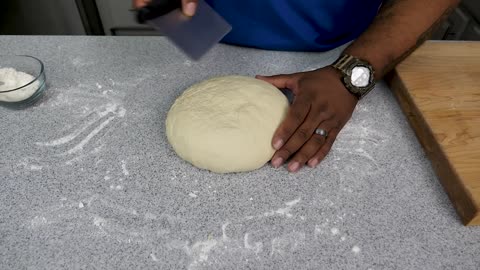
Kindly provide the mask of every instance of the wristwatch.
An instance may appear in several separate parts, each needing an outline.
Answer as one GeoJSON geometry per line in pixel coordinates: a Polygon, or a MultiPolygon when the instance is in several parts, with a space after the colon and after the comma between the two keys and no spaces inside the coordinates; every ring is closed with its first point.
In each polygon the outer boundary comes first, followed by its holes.
{"type": "Polygon", "coordinates": [[[343,54],[339,59],[332,64],[333,67],[338,70],[343,74],[343,82],[348,91],[350,92],[359,99],[363,98],[367,94],[375,87],[374,70],[372,66],[367,61],[359,59],[353,56],[347,54],[343,54]]]}

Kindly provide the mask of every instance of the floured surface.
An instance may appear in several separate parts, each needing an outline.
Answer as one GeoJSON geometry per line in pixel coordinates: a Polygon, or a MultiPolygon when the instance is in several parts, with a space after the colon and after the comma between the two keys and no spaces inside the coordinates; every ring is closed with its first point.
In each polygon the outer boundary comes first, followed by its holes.
{"type": "Polygon", "coordinates": [[[428,162],[389,90],[382,84],[360,103],[351,121],[342,132],[330,155],[316,170],[305,169],[295,175],[268,167],[246,174],[218,175],[196,169],[176,156],[168,144],[164,131],[164,121],[170,105],[187,86],[209,77],[230,74],[285,73],[331,63],[338,52],[315,54],[267,52],[220,45],[200,62],[188,62],[163,38],[1,37],[0,50],[18,54],[32,54],[44,60],[49,78],[49,92],[33,107],[18,112],[0,108],[2,137],[0,161],[0,269],[36,268],[167,269],[227,269],[231,268],[318,269],[383,269],[387,268],[430,269],[448,268],[477,269],[480,264],[479,250],[480,230],[461,226],[428,162]]]}

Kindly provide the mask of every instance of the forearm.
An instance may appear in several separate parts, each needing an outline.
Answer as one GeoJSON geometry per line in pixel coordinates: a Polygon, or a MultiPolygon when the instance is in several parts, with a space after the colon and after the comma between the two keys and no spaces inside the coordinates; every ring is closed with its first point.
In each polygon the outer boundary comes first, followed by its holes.
{"type": "Polygon", "coordinates": [[[372,24],[367,30],[344,51],[346,53],[370,62],[375,70],[375,76],[377,80],[381,78],[396,65],[423,43],[437,27],[451,12],[459,2],[459,0],[392,0],[385,4],[382,8],[372,24]]]}

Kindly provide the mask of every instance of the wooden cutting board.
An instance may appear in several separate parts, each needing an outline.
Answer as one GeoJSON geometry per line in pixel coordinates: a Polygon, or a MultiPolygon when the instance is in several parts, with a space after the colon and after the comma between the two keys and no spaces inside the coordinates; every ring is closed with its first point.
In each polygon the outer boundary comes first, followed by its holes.
{"type": "Polygon", "coordinates": [[[398,66],[392,73],[387,76],[387,81],[390,85],[418,138],[432,162],[434,168],[443,186],[465,225],[480,225],[480,42],[440,42],[430,41],[423,45],[398,66]]]}

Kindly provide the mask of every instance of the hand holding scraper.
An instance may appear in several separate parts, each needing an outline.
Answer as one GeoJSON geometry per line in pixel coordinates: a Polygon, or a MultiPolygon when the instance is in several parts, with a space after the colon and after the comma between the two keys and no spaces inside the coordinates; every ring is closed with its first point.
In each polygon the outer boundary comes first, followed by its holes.
{"type": "Polygon", "coordinates": [[[150,25],[163,34],[187,55],[194,60],[198,60],[206,53],[217,43],[231,30],[231,26],[203,0],[199,0],[195,14],[190,17],[181,12],[181,0],[153,0],[137,11],[137,22],[150,25]]]}

